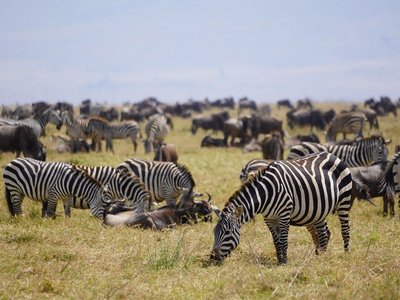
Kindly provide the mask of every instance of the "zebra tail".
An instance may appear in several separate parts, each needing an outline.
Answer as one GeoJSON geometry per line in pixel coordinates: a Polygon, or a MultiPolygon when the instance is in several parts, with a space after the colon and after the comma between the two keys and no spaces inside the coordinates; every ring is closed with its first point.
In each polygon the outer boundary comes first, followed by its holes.
{"type": "Polygon", "coordinates": [[[6,185],[5,188],[5,194],[6,198],[9,211],[12,216],[16,215],[15,214],[13,203],[12,203],[10,190],[9,190],[6,185]]]}

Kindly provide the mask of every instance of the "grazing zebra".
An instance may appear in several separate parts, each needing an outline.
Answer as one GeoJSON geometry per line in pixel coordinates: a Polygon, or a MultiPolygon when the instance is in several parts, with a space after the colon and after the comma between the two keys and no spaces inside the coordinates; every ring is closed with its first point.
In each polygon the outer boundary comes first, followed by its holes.
{"type": "Polygon", "coordinates": [[[367,121],[365,114],[361,112],[351,112],[347,113],[343,113],[335,117],[331,123],[326,134],[326,142],[336,141],[336,137],[338,133],[343,133],[343,138],[345,139],[347,133],[354,133],[358,137],[362,137],[363,135],[362,133],[365,121],[367,121]]]}
{"type": "Polygon", "coordinates": [[[0,120],[0,125],[25,125],[31,128],[35,134],[38,138],[44,135],[45,131],[45,127],[49,122],[57,126],[58,131],[62,125],[62,121],[60,116],[57,111],[54,110],[52,106],[46,110],[42,114],[36,117],[32,118],[28,118],[21,120],[6,119],[2,118],[0,120]]]}
{"type": "Polygon", "coordinates": [[[318,152],[326,151],[333,154],[338,157],[350,167],[367,166],[373,163],[384,160],[387,158],[388,151],[385,145],[391,141],[386,141],[382,136],[374,136],[359,140],[353,145],[323,145],[315,143],[305,142],[295,145],[289,150],[288,159],[294,159],[318,152]]]}
{"type": "Polygon", "coordinates": [[[25,196],[33,200],[43,202],[47,202],[47,210],[42,212],[42,216],[55,217],[56,207],[58,200],[66,201],[72,197],[77,197],[85,200],[88,204],[93,215],[97,217],[103,217],[104,210],[104,206],[111,201],[111,197],[108,191],[96,180],[90,176],[83,170],[79,169],[74,166],[60,162],[44,162],[28,158],[17,158],[8,163],[3,172],[3,177],[5,185],[6,197],[9,210],[12,216],[22,214],[21,204],[25,196]]]}
{"type": "MultiPolygon", "coordinates": [[[[90,117],[87,122],[86,135],[92,138],[92,150],[96,150],[96,148],[98,152],[102,152],[102,144],[101,142],[103,138],[104,134],[104,132],[106,132],[109,127],[109,122],[106,120],[100,117],[90,117]]],[[[107,135],[109,136],[105,136],[106,140],[106,144],[111,145],[112,145],[112,141],[111,136],[107,135]]]]}
{"type": "Polygon", "coordinates": [[[137,144],[136,140],[139,138],[141,139],[142,137],[139,125],[136,121],[129,121],[131,122],[115,123],[111,123],[107,126],[104,127],[104,131],[101,137],[106,140],[106,150],[110,150],[114,153],[112,141],[114,139],[123,139],[130,138],[133,144],[134,152],[136,152],[137,148],[137,144]]]}
{"type": "MultiPolygon", "coordinates": [[[[98,166],[94,167],[86,166],[74,166],[85,171],[90,176],[99,182],[104,186],[107,186],[108,191],[112,199],[126,199],[129,205],[133,207],[138,214],[149,210],[150,204],[150,193],[145,189],[143,184],[138,177],[134,176],[125,172],[118,172],[115,168],[108,166],[98,166]]],[[[69,217],[71,214],[70,207],[84,209],[88,209],[89,205],[85,198],[74,197],[69,200],[64,202],[65,214],[69,217]]]]}
{"type": "Polygon", "coordinates": [[[152,150],[152,148],[156,151],[164,140],[166,136],[169,132],[169,127],[167,123],[167,118],[163,115],[156,114],[150,117],[148,122],[146,125],[145,130],[147,137],[144,143],[145,152],[149,154],[152,150]]]}
{"type": "Polygon", "coordinates": [[[257,173],[261,168],[265,168],[269,166],[274,160],[256,159],[252,159],[243,167],[240,173],[240,180],[242,183],[246,181],[257,173]]]}
{"type": "Polygon", "coordinates": [[[153,201],[159,202],[166,201],[167,205],[172,206],[176,204],[179,197],[182,195],[189,198],[185,199],[190,199],[197,194],[193,191],[195,183],[189,170],[183,165],[170,162],[151,161],[139,159],[129,159],[121,163],[117,168],[117,170],[123,170],[139,177],[144,184],[146,189],[150,192],[153,201]]]}
{"type": "Polygon", "coordinates": [[[287,262],[288,233],[289,225],[306,226],[312,236],[317,252],[326,250],[330,235],[325,218],[331,213],[337,212],[340,222],[345,251],[348,251],[350,238],[349,213],[352,189],[352,180],[350,170],[339,158],[327,152],[323,152],[291,161],[276,161],[270,164],[268,168],[262,170],[254,177],[246,182],[230,197],[222,211],[215,210],[220,219],[214,229],[214,243],[210,259],[214,261],[221,261],[235,249],[239,243],[241,226],[258,214],[262,214],[265,222],[272,235],[279,265],[287,262]]]}

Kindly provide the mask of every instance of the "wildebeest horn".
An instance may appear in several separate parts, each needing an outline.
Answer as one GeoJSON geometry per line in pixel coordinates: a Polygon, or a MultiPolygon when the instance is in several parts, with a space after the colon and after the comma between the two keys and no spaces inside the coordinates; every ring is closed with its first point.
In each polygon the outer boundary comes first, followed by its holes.
{"type": "Polygon", "coordinates": [[[211,195],[207,192],[206,193],[208,197],[207,203],[208,201],[209,203],[213,200],[212,199],[211,195]]]}
{"type": "Polygon", "coordinates": [[[204,195],[200,193],[198,193],[193,191],[192,194],[193,197],[201,197],[204,195]]]}

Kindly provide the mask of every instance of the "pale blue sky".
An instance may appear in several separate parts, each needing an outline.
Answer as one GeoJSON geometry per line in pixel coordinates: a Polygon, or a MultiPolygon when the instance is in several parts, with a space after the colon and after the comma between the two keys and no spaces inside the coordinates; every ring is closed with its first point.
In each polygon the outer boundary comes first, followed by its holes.
{"type": "Polygon", "coordinates": [[[400,95],[400,1],[335,1],[331,0],[297,1],[172,1],[53,1],[0,0],[0,103],[23,103],[41,100],[52,102],[63,100],[78,103],[86,97],[98,102],[119,103],[126,100],[137,101],[149,96],[168,102],[185,101],[190,98],[196,99],[246,96],[259,101],[275,101],[282,98],[296,99],[307,97],[317,100],[358,100],[385,95],[397,99],[400,95]]]}

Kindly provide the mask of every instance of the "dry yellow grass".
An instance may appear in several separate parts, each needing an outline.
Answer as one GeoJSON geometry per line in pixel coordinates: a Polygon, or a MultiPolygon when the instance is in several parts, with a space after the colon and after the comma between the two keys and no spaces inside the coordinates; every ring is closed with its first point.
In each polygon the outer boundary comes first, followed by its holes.
{"type": "MultiPolygon", "coordinates": [[[[9,216],[4,197],[4,187],[2,183],[0,193],[0,298],[29,299],[69,299],[73,298],[96,299],[279,299],[398,299],[400,295],[400,261],[398,251],[400,244],[398,237],[400,222],[398,215],[394,218],[381,216],[382,199],[375,199],[376,207],[366,203],[356,203],[351,212],[351,251],[345,254],[337,216],[330,216],[328,222],[333,235],[326,253],[316,257],[310,236],[305,228],[291,226],[289,236],[288,265],[277,267],[274,247],[270,234],[260,218],[243,226],[241,244],[222,265],[208,265],[208,259],[213,241],[213,228],[216,222],[179,227],[173,230],[158,232],[126,228],[106,228],[101,225],[101,221],[90,216],[89,211],[73,210],[71,218],[65,218],[60,204],[58,210],[58,217],[54,220],[40,219],[40,205],[28,199],[23,202],[24,216],[15,219],[9,216]]],[[[199,145],[204,133],[200,130],[195,137],[190,134],[190,120],[175,119],[175,128],[168,137],[168,142],[177,144],[181,162],[189,167],[196,181],[198,191],[211,193],[217,206],[222,207],[226,200],[239,186],[239,171],[250,158],[261,157],[260,153],[243,154],[240,149],[201,149],[199,145]]],[[[61,155],[49,149],[48,160],[53,161],[61,160],[90,165],[116,165],[134,155],[130,141],[116,141],[115,146],[116,154],[105,153],[75,154],[61,155]]],[[[394,116],[380,118],[382,134],[393,139],[389,149],[392,157],[394,144],[400,143],[398,120],[394,116]]],[[[1,154],[0,161],[2,167],[13,158],[13,154],[1,154]]],[[[285,110],[277,110],[273,107],[274,114],[285,120],[285,110]]],[[[153,158],[145,154],[141,144],[136,157],[153,158]]],[[[304,130],[288,131],[292,135],[308,131],[304,130]]],[[[334,104],[337,110],[349,104],[334,104]]],[[[50,149],[50,137],[43,139],[50,149]]],[[[319,104],[325,109],[333,104],[319,104]]],[[[56,129],[49,127],[48,136],[56,129]]]]}

